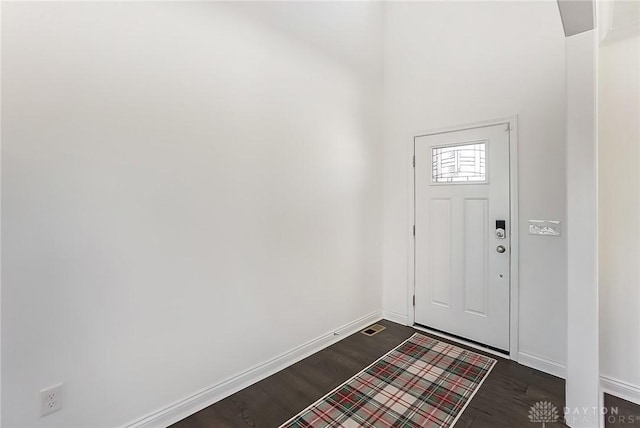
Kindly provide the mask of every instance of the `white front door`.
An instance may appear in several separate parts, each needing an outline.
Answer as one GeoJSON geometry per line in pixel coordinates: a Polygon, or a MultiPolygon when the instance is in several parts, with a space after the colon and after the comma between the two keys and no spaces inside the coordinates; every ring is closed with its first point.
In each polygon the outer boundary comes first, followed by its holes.
{"type": "Polygon", "coordinates": [[[510,278],[510,218],[509,133],[507,124],[415,137],[415,323],[484,344],[505,351],[509,350],[510,278]]]}

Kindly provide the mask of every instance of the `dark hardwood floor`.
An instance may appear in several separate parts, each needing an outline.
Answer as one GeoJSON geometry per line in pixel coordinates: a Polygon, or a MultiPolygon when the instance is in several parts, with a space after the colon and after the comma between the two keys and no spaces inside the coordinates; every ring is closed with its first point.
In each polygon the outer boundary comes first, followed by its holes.
{"type": "MultiPolygon", "coordinates": [[[[238,427],[275,428],[311,404],[412,335],[417,330],[384,320],[379,323],[385,326],[385,330],[372,337],[359,333],[354,334],[327,348],[213,405],[171,426],[175,428],[209,428],[238,427]]],[[[455,428],[488,428],[525,427],[534,428],[542,425],[530,423],[528,416],[530,407],[538,401],[548,401],[554,404],[561,415],[564,404],[564,380],[492,355],[498,362],[457,423],[455,428]]],[[[620,412],[640,413],[632,407],[623,407],[618,403],[621,408],[620,412]]],[[[563,423],[547,423],[545,427],[563,427],[563,423]]],[[[611,426],[636,426],[616,424],[611,426]]]]}
{"type": "Polygon", "coordinates": [[[605,418],[605,424],[607,428],[640,428],[640,405],[612,396],[605,394],[605,399],[604,406],[608,409],[609,413],[605,418]],[[615,408],[615,411],[610,410],[615,408]]]}

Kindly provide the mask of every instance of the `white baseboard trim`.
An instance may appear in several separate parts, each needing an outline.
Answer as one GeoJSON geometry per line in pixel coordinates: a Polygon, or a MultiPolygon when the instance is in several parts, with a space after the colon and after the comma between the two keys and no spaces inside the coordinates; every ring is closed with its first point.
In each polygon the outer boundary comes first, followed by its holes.
{"type": "Polygon", "coordinates": [[[377,310],[286,352],[272,359],[260,364],[176,402],[125,425],[126,428],[164,428],[237,392],[337,342],[346,336],[356,332],[382,319],[382,310],[377,310]]]}
{"type": "Polygon", "coordinates": [[[566,375],[565,366],[559,363],[540,356],[520,351],[518,354],[518,363],[537,370],[565,379],[566,375]]]}
{"type": "Polygon", "coordinates": [[[640,386],[607,376],[601,375],[600,378],[602,392],[609,394],[634,403],[640,405],[640,386]]]}
{"type": "Polygon", "coordinates": [[[405,315],[391,311],[385,310],[383,310],[383,318],[390,321],[400,324],[405,325],[409,325],[409,319],[407,315],[405,315]]]}

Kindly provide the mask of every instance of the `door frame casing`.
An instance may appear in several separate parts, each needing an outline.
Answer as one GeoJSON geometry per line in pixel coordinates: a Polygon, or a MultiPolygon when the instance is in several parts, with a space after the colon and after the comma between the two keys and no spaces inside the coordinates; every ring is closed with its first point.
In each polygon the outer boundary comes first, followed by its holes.
{"type": "Polygon", "coordinates": [[[415,147],[415,138],[426,136],[498,125],[509,125],[509,162],[510,246],[511,250],[509,266],[510,270],[509,315],[509,358],[518,362],[519,320],[519,227],[518,210],[518,146],[517,142],[518,132],[518,115],[507,117],[428,130],[412,132],[408,144],[409,162],[408,193],[409,197],[407,234],[408,238],[407,306],[408,310],[408,325],[415,325],[415,307],[413,303],[415,292],[415,237],[413,231],[415,224],[415,169],[414,165],[415,147]]]}

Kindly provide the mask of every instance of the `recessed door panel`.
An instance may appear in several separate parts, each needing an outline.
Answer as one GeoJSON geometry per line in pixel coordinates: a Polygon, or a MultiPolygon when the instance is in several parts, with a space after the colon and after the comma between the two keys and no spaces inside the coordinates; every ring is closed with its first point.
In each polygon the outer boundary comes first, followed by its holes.
{"type": "Polygon", "coordinates": [[[488,199],[464,199],[464,310],[468,313],[486,317],[486,306],[488,294],[487,279],[487,246],[488,204],[488,199]]]}
{"type": "Polygon", "coordinates": [[[429,250],[431,255],[430,277],[430,282],[434,285],[431,289],[432,303],[449,307],[451,298],[451,282],[450,247],[451,225],[451,201],[448,199],[432,199],[430,205],[431,212],[430,233],[431,237],[429,250]]]}

